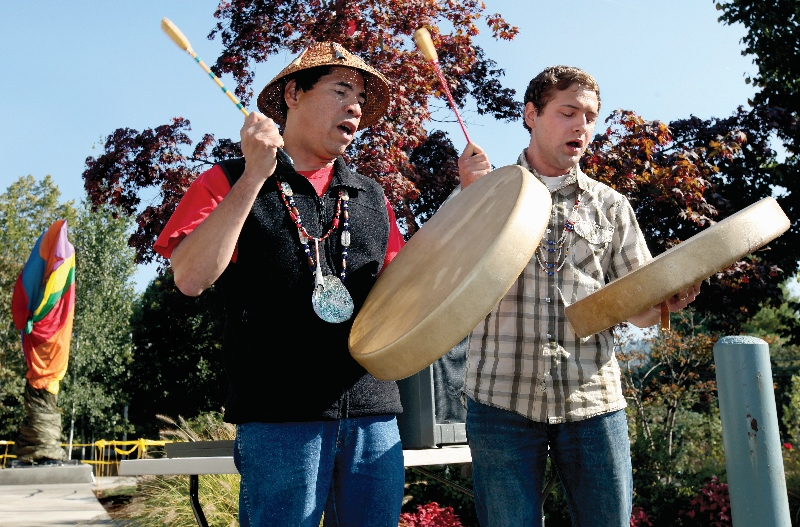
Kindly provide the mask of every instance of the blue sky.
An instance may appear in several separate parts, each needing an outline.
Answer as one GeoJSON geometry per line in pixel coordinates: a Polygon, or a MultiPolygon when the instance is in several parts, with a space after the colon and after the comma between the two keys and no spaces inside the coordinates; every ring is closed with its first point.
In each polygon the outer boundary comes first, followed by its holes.
{"type": "MultiPolygon", "coordinates": [[[[215,0],[138,0],[132,3],[95,0],[29,0],[0,3],[0,54],[6,79],[0,86],[0,193],[16,180],[29,174],[38,179],[50,174],[66,199],[81,200],[84,195],[81,176],[86,158],[100,154],[99,142],[117,128],[145,129],[167,123],[174,116],[183,116],[192,122],[191,138],[196,142],[205,133],[236,140],[243,117],[199,67],[160,30],[160,19],[169,17],[189,39],[196,53],[210,65],[219,53],[222,44],[205,38],[214,25],[215,0]]],[[[603,119],[616,108],[634,110],[645,118],[667,121],[695,115],[702,118],[727,116],[753,96],[753,88],[744,82],[745,74],[757,71],[750,57],[741,57],[743,27],[720,24],[713,0],[674,0],[670,2],[643,0],[485,0],[487,14],[499,12],[521,32],[513,42],[494,42],[480,20],[479,43],[506,73],[504,85],[515,89],[520,99],[531,77],[548,65],[563,64],[581,67],[596,77],[601,89],[603,119]]],[[[528,139],[521,123],[497,123],[468,109],[462,113],[471,139],[485,148],[496,167],[513,163],[528,139]]],[[[256,68],[255,90],[259,89],[293,57],[283,54],[256,68]]],[[[434,117],[452,122],[436,125],[449,131],[456,147],[461,150],[466,142],[448,107],[441,105],[434,117]]],[[[142,268],[137,275],[137,289],[141,290],[153,275],[153,268],[142,268]]],[[[232,87],[232,78],[223,78],[223,82],[232,87]]]]}

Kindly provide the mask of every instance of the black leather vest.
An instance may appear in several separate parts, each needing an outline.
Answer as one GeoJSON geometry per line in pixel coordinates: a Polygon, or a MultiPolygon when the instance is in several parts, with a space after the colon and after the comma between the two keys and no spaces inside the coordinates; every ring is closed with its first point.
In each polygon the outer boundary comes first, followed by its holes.
{"type": "MultiPolygon", "coordinates": [[[[389,222],[382,189],[375,181],[351,172],[340,157],[335,161],[333,181],[324,197],[318,197],[310,182],[290,167],[279,163],[276,173],[264,183],[239,236],[237,262],[230,264],[217,283],[222,290],[226,308],[226,325],[223,347],[230,389],[225,408],[226,421],[234,423],[308,421],[400,413],[402,409],[396,383],[376,380],[351,357],[348,347],[348,336],[354,319],[376,279],[384,260],[389,232],[389,222]],[[347,276],[344,282],[354,300],[355,312],[349,321],[337,324],[325,322],[314,313],[311,300],[314,282],[314,274],[276,184],[276,178],[290,183],[304,228],[314,237],[321,237],[330,227],[341,186],[348,189],[351,242],[347,258],[347,276]]],[[[324,273],[339,275],[342,265],[341,228],[320,244],[320,257],[324,273]]],[[[235,183],[244,171],[244,159],[220,162],[231,184],[235,183]]]]}

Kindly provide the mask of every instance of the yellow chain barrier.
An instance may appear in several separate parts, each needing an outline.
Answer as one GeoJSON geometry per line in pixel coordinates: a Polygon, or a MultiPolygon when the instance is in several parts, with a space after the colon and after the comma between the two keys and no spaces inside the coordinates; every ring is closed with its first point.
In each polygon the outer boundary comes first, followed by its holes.
{"type": "Polygon", "coordinates": [[[0,468],[6,468],[6,463],[8,459],[14,459],[17,457],[8,453],[9,447],[15,443],[11,441],[0,440],[0,447],[3,447],[3,453],[0,457],[0,468]]]}
{"type": "MultiPolygon", "coordinates": [[[[93,447],[94,451],[93,459],[88,459],[81,460],[82,463],[94,466],[95,477],[111,476],[116,475],[121,456],[139,459],[146,458],[148,454],[148,448],[156,447],[163,448],[168,441],[160,441],[145,439],[140,439],[129,441],[118,441],[114,440],[108,441],[103,439],[90,443],[85,444],[73,443],[71,448],[93,447]]],[[[13,441],[0,440],[0,468],[6,468],[7,460],[16,458],[16,456],[8,453],[10,445],[15,445],[13,441]]],[[[62,443],[62,447],[69,447],[67,443],[62,443]]]]}

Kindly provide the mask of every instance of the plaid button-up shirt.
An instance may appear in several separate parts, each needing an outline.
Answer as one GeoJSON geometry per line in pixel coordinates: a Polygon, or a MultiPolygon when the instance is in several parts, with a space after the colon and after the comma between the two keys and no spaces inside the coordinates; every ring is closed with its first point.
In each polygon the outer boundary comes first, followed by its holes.
{"type": "MultiPolygon", "coordinates": [[[[556,189],[552,191],[552,214],[540,247],[515,283],[488,316],[471,333],[464,393],[478,402],[514,411],[534,421],[548,423],[575,421],[621,409],[627,405],[622,394],[619,366],[615,357],[612,331],[607,330],[582,339],[575,334],[565,315],[565,307],[601,288],[606,283],[630,272],[648,261],[651,257],[629,201],[615,190],[586,176],[576,167],[556,189]],[[567,218],[574,224],[574,232],[567,232],[561,251],[556,243],[562,236],[567,218]]],[[[543,179],[528,165],[524,150],[517,163],[543,179]]]]}

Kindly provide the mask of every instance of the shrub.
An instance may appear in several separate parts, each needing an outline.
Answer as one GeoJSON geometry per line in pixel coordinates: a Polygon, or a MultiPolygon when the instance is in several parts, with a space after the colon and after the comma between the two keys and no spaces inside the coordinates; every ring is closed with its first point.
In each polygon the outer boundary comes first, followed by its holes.
{"type": "Polygon", "coordinates": [[[715,475],[710,480],[691,501],[692,509],[679,512],[690,521],[685,522],[689,525],[716,527],[727,527],[732,525],[730,497],[727,483],[720,483],[715,475]]]}
{"type": "Polygon", "coordinates": [[[630,522],[630,527],[646,527],[644,526],[652,527],[653,525],[649,517],[641,507],[637,506],[633,506],[632,511],[630,522]]]}
{"type": "Polygon", "coordinates": [[[418,510],[418,506],[434,503],[445,503],[451,506],[464,526],[478,526],[473,497],[469,494],[472,488],[471,465],[454,464],[446,465],[424,466],[424,473],[418,469],[423,467],[410,467],[406,469],[405,483],[405,493],[402,511],[412,513],[418,510]],[[460,490],[450,485],[441,482],[442,479],[458,486],[465,490],[460,490]]]}
{"type": "Polygon", "coordinates": [[[463,527],[458,517],[454,512],[452,507],[441,507],[437,502],[432,502],[424,505],[418,505],[416,513],[406,512],[401,514],[400,518],[399,527],[463,527]]]}
{"type": "Polygon", "coordinates": [[[783,458],[790,514],[793,525],[800,525],[800,453],[791,443],[787,442],[783,444],[783,458]]]}
{"type": "MultiPolygon", "coordinates": [[[[195,527],[197,524],[192,511],[189,498],[189,479],[183,476],[151,477],[143,480],[134,499],[120,512],[121,517],[134,520],[137,527],[195,527]]],[[[219,475],[205,475],[199,478],[199,496],[209,526],[218,527],[229,527],[237,525],[239,484],[240,476],[236,474],[221,474],[219,475]]],[[[211,440],[230,440],[235,438],[235,426],[222,422],[222,415],[211,412],[187,421],[182,418],[177,422],[159,415],[160,420],[167,422],[171,427],[161,431],[162,438],[188,441],[211,440]]]]}

